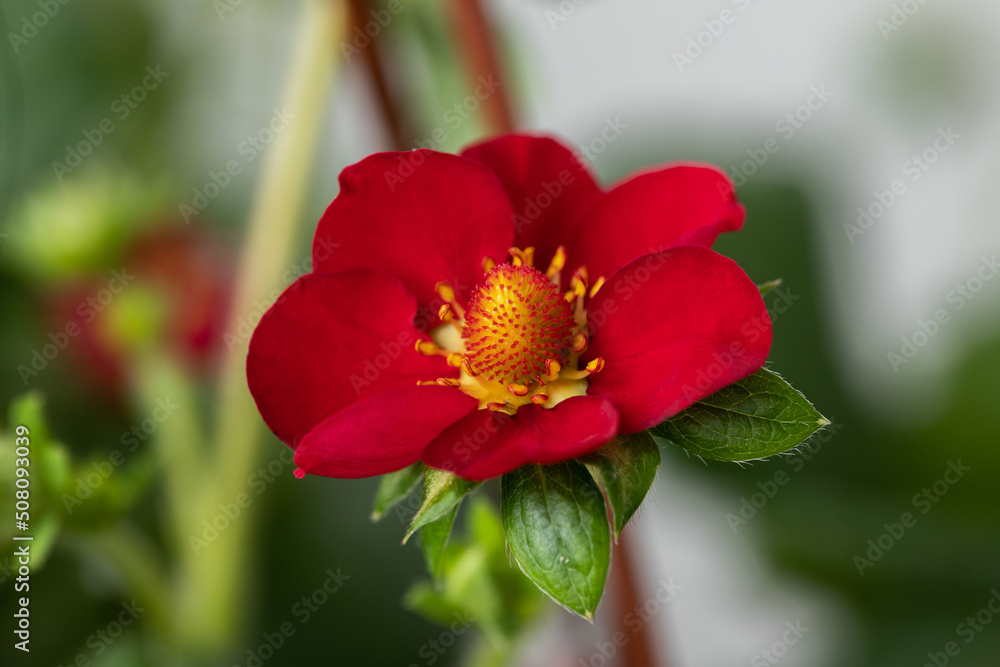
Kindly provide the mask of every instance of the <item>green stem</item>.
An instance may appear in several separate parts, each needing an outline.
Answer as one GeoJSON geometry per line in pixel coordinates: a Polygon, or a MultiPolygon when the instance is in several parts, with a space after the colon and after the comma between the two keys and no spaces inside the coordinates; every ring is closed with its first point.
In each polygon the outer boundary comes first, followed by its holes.
{"type": "MultiPolygon", "coordinates": [[[[295,35],[286,88],[278,105],[292,115],[292,123],[277,136],[266,152],[250,214],[247,235],[240,262],[230,323],[249,315],[256,303],[273,301],[288,266],[305,193],[325,101],[338,59],[335,54],[336,45],[346,32],[347,18],[344,3],[338,0],[305,0],[295,35]]],[[[182,586],[177,613],[182,644],[202,656],[223,655],[238,643],[244,628],[251,552],[250,508],[245,510],[211,543],[196,554],[193,548],[183,550],[182,586]]],[[[226,356],[219,380],[214,438],[218,450],[205,472],[210,482],[203,485],[196,504],[211,518],[220,512],[218,505],[235,502],[238,495],[247,491],[247,481],[259,460],[260,419],[247,389],[244,369],[248,340],[244,340],[226,356]]],[[[200,534],[200,525],[190,527],[200,534]]]]}
{"type": "Polygon", "coordinates": [[[204,429],[198,414],[198,406],[193,383],[178,366],[177,361],[161,351],[139,361],[138,390],[141,403],[140,415],[165,415],[153,437],[153,448],[164,476],[169,530],[168,537],[173,553],[181,553],[188,548],[188,539],[198,518],[194,514],[193,502],[206,477],[203,435],[204,429]]]}

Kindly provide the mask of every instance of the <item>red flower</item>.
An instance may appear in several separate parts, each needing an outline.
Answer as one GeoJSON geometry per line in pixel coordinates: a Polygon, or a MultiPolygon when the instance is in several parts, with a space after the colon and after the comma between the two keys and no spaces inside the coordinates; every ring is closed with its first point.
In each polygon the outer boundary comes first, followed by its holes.
{"type": "Polygon", "coordinates": [[[313,272],[292,284],[259,324],[251,341],[247,365],[249,387],[268,426],[296,451],[295,461],[306,473],[347,478],[379,475],[421,461],[471,479],[488,479],[529,463],[547,464],[578,457],[607,443],[617,434],[646,430],[763,366],[771,343],[771,324],[756,286],[734,262],[708,249],[721,232],[740,229],[745,214],[724,174],[711,167],[685,164],[644,172],[604,192],[570,151],[550,138],[510,135],[472,147],[457,156],[427,150],[375,154],[343,170],[339,193],[319,223],[313,246],[313,272]]]}

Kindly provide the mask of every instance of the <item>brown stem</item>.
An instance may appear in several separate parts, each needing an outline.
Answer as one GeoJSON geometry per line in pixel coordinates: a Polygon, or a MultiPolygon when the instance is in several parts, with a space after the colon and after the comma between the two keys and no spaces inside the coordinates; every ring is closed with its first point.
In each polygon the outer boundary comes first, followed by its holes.
{"type": "MultiPolygon", "coordinates": [[[[401,152],[410,148],[407,141],[408,134],[394,94],[387,80],[377,37],[370,37],[368,45],[361,49],[366,69],[377,99],[385,125],[394,149],[401,152]]],[[[348,0],[352,21],[356,27],[364,31],[364,25],[369,18],[369,0],[348,0]]]]}
{"type": "Polygon", "coordinates": [[[634,610],[643,606],[638,594],[628,533],[622,533],[615,548],[611,578],[618,607],[619,625],[618,630],[628,639],[622,649],[622,667],[631,667],[669,667],[664,659],[657,663],[651,639],[648,630],[649,622],[643,623],[636,628],[634,624],[626,626],[625,618],[634,610]]]}
{"type": "Polygon", "coordinates": [[[514,130],[515,124],[511,104],[506,92],[503,72],[497,53],[495,41],[480,0],[448,0],[458,48],[465,62],[470,83],[473,89],[482,83],[481,79],[499,81],[501,85],[484,101],[484,107],[489,117],[490,126],[496,133],[509,133],[514,130]]]}

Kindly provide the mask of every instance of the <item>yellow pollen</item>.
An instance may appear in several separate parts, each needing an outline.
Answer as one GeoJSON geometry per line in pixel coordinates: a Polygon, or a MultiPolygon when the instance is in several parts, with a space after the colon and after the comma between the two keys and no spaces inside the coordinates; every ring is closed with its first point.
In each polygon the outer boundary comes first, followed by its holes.
{"type": "Polygon", "coordinates": [[[532,267],[502,264],[489,271],[483,284],[473,291],[466,315],[463,333],[466,355],[472,366],[488,381],[504,387],[513,384],[528,386],[537,378],[547,374],[546,362],[556,359],[565,360],[572,345],[575,324],[572,310],[561,297],[558,290],[546,276],[532,267]]]}

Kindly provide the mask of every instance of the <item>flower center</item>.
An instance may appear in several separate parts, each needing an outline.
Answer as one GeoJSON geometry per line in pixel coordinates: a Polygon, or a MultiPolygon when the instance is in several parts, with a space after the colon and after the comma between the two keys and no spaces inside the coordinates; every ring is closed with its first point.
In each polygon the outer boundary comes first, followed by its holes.
{"type": "MultiPolygon", "coordinates": [[[[561,275],[566,259],[565,249],[560,246],[545,274],[533,267],[534,248],[511,248],[512,262],[498,265],[490,258],[483,259],[485,278],[473,291],[466,309],[458,303],[454,289],[446,283],[438,283],[437,291],[443,302],[438,314],[443,324],[431,332],[432,340],[418,339],[415,349],[422,354],[444,356],[450,366],[461,369],[459,378],[442,378],[417,383],[454,387],[479,400],[479,408],[516,414],[518,408],[531,403],[550,408],[569,397],[586,394],[588,375],[602,370],[605,362],[599,357],[578,370],[578,359],[588,346],[585,302],[588,294],[586,269],[581,267],[572,275],[568,291],[560,291],[561,275]]],[[[591,298],[601,286],[604,279],[600,277],[589,292],[591,298]]]]}
{"type": "Polygon", "coordinates": [[[502,264],[490,269],[484,282],[474,290],[466,312],[463,333],[467,358],[474,372],[481,374],[485,380],[506,386],[513,383],[527,385],[547,374],[546,361],[555,359],[565,363],[571,347],[575,324],[571,308],[558,289],[545,275],[533,267],[502,264]]]}

